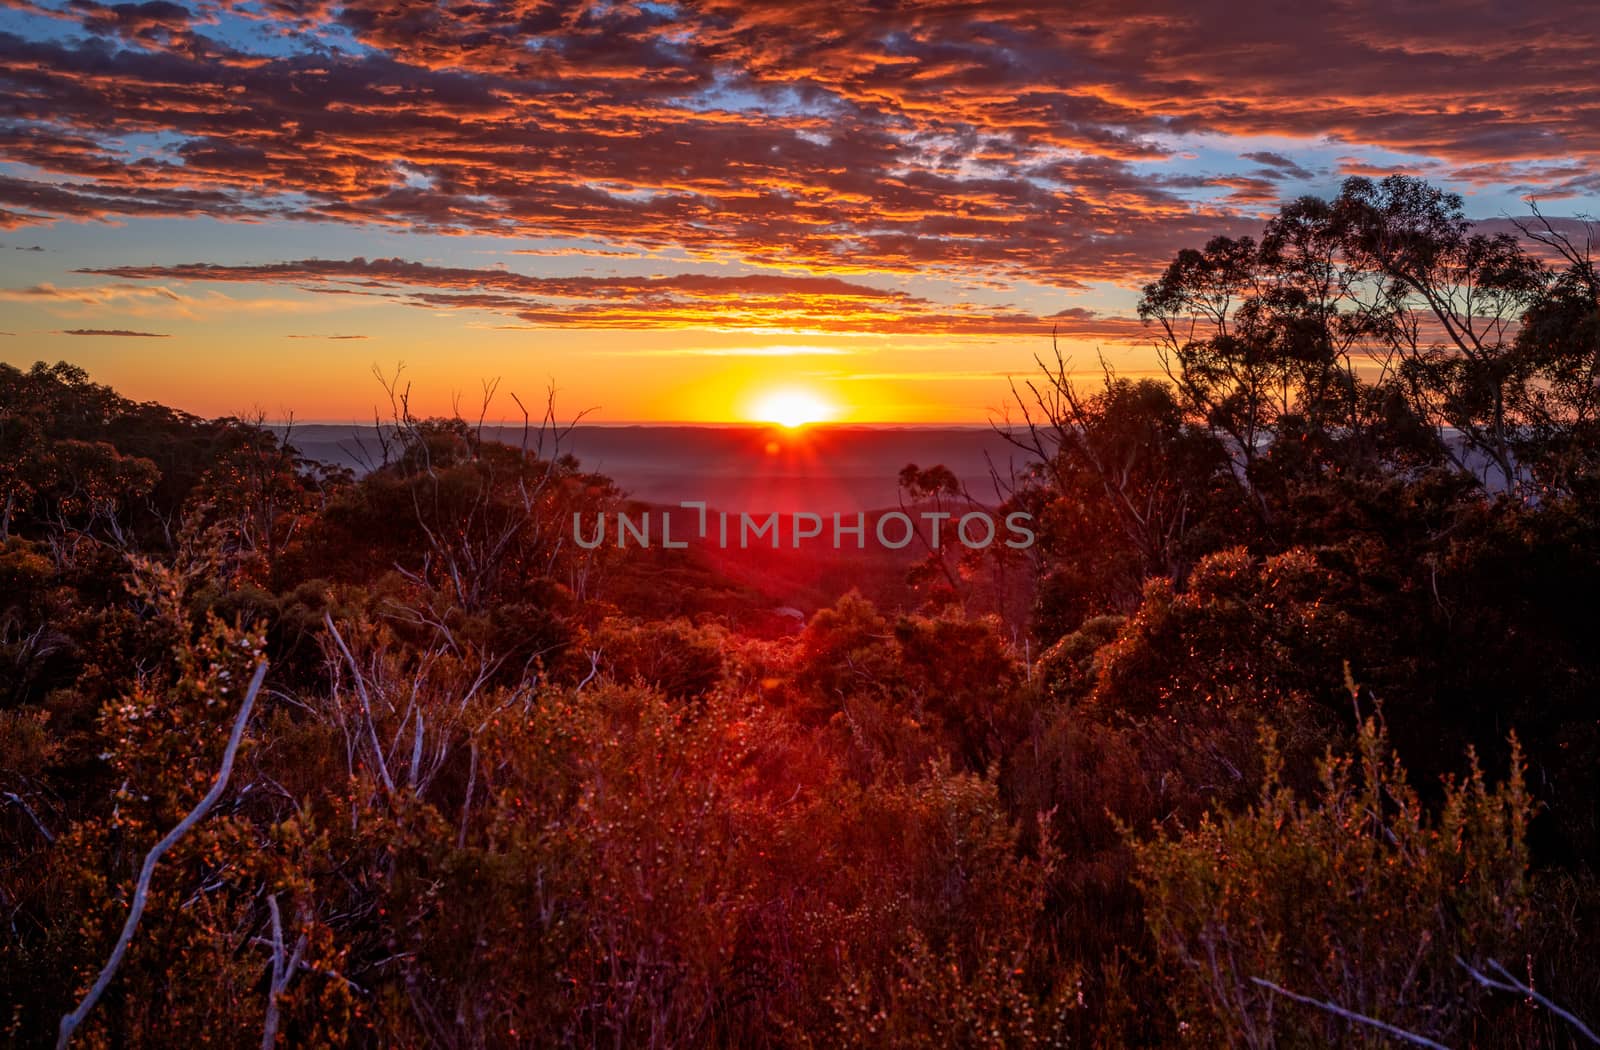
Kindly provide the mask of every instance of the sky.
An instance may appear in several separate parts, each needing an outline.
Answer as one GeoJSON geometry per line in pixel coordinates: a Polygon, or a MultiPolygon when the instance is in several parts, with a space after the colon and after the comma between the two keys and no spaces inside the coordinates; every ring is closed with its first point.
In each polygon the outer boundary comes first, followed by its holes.
{"type": "Polygon", "coordinates": [[[1010,2],[506,2],[399,0],[0,0],[0,362],[71,361],[124,393],[209,416],[255,412],[321,422],[369,419],[397,369],[418,413],[476,411],[485,381],[499,380],[498,418],[555,390],[557,412],[603,421],[739,421],[801,406],[835,421],[978,422],[1004,413],[1012,378],[1028,375],[1056,332],[1076,368],[1150,374],[1156,362],[1135,311],[1139,291],[1177,251],[1221,234],[1253,234],[1284,199],[1333,194],[1348,175],[1417,174],[1465,195],[1469,216],[1503,227],[1535,197],[1551,216],[1600,213],[1600,7],[1574,4],[1010,2]]]}

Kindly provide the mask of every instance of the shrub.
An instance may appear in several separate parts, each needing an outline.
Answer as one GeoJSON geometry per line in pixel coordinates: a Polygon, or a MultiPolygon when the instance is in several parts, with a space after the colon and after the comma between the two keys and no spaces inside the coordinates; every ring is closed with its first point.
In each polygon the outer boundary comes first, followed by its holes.
{"type": "Polygon", "coordinates": [[[1491,789],[1472,755],[1467,776],[1445,782],[1443,808],[1435,818],[1425,811],[1377,720],[1368,718],[1361,727],[1357,755],[1324,757],[1316,802],[1299,801],[1281,782],[1281,763],[1270,735],[1265,742],[1267,777],[1259,801],[1240,814],[1208,818],[1183,835],[1135,845],[1137,883],[1146,896],[1147,920],[1165,958],[1180,977],[1185,1017],[1216,1041],[1246,1047],[1379,1045],[1376,1032],[1327,1012],[1297,1005],[1259,982],[1264,981],[1436,1040],[1448,1040],[1465,1030],[1476,1002],[1477,989],[1458,959],[1480,963],[1516,944],[1528,914],[1526,827],[1535,807],[1524,787],[1520,752],[1514,747],[1509,779],[1491,789]]]}

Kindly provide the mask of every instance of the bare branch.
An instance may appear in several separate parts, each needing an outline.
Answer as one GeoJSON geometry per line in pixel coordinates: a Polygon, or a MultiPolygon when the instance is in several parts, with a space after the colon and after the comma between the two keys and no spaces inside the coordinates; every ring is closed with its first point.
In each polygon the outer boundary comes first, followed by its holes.
{"type": "Polygon", "coordinates": [[[50,844],[54,844],[56,837],[43,822],[27,801],[18,794],[8,791],[0,792],[0,796],[17,806],[28,816],[42,837],[50,844]]]}
{"type": "Polygon", "coordinates": [[[353,677],[354,684],[361,707],[376,765],[381,778],[391,795],[396,789],[388,768],[383,749],[378,738],[372,712],[370,698],[363,675],[351,652],[334,623],[331,613],[325,612],[324,622],[342,653],[353,677]]]}
{"type": "Polygon", "coordinates": [[[1490,959],[1487,964],[1505,979],[1499,980],[1487,976],[1458,956],[1456,960],[1476,982],[1486,989],[1508,991],[1530,998],[1577,1029],[1591,1043],[1600,1045],[1600,1036],[1580,1019],[1514,976],[1496,960],[1490,959]]]}
{"type": "Polygon", "coordinates": [[[1391,1024],[1346,1009],[1335,1004],[1291,992],[1274,983],[1258,977],[1250,977],[1252,982],[1277,994],[1303,1004],[1313,1006],[1353,1022],[1374,1028],[1401,1040],[1436,1050],[1452,1050],[1447,1046],[1422,1035],[1407,1031],[1391,1024]]]}
{"type": "Polygon", "coordinates": [[[258,664],[231,732],[216,781],[196,806],[146,854],[137,880],[129,913],[112,953],[90,990],[76,1008],[61,1019],[56,1050],[65,1050],[76,1030],[96,1004],[115,976],[130,945],[146,906],[154,870],[161,857],[203,819],[225,792],[239,746],[266,673],[267,663],[263,661],[258,664]]]}

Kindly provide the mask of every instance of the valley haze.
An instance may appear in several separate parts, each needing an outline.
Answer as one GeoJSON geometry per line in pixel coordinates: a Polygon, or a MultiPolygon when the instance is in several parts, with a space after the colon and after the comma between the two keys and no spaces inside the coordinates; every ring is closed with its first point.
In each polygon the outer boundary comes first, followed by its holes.
{"type": "MultiPolygon", "coordinates": [[[[700,500],[715,508],[755,512],[804,510],[825,514],[895,507],[899,497],[897,475],[907,465],[948,467],[977,503],[999,504],[991,465],[1005,483],[1024,470],[1026,457],[991,427],[815,425],[792,429],[768,426],[659,424],[579,425],[563,435],[559,451],[576,456],[583,470],[609,476],[632,500],[672,506],[687,500],[700,500]]],[[[379,457],[378,431],[373,425],[295,424],[289,440],[306,457],[364,473],[379,457]]],[[[523,440],[521,426],[485,426],[483,437],[515,447],[523,440]]]]}

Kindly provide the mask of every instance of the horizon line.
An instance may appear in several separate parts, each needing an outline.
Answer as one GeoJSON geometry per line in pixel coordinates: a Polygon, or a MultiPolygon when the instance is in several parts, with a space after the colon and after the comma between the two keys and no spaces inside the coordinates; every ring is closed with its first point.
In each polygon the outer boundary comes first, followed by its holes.
{"type": "MultiPolygon", "coordinates": [[[[996,424],[992,421],[907,421],[885,420],[819,421],[794,427],[775,422],[695,420],[585,420],[556,424],[560,429],[597,428],[664,427],[798,431],[826,429],[835,430],[857,428],[945,429],[990,428],[996,424]]],[[[295,419],[263,422],[263,426],[279,429],[315,426],[363,428],[392,427],[398,425],[391,421],[376,423],[372,421],[356,422],[323,419],[311,420],[295,419]]],[[[482,428],[521,429],[523,423],[506,421],[484,421],[482,428]]],[[[536,424],[529,424],[530,431],[540,429],[536,424]]],[[[423,420],[437,418],[452,418],[447,417],[422,417],[423,420]]],[[[215,418],[222,419],[239,417],[221,416],[215,418]]]]}

